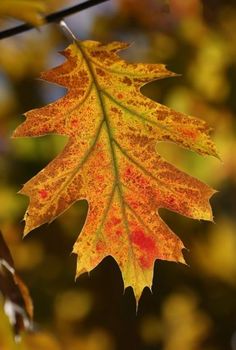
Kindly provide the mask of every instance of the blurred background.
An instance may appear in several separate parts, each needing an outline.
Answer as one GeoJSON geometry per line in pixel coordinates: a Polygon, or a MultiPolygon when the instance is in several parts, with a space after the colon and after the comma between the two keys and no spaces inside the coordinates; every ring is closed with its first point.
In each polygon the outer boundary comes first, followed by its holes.
{"type": "MultiPolygon", "coordinates": [[[[218,148],[222,161],[208,157],[202,157],[171,144],[165,143],[158,145],[159,152],[174,165],[214,187],[218,191],[211,200],[215,223],[195,221],[164,210],[160,211],[161,216],[183,241],[187,249],[184,253],[188,266],[162,261],[156,261],[152,292],[145,288],[136,314],[133,292],[128,288],[123,294],[123,284],[118,266],[112,258],[106,258],[90,275],[84,274],[75,283],[74,279],[76,261],[71,250],[86,217],[87,206],[86,202],[77,203],[50,225],[44,225],[22,240],[23,224],[22,219],[28,203],[27,198],[16,194],[26,182],[54,158],[66,144],[66,138],[52,135],[36,138],[10,139],[12,132],[24,119],[23,114],[27,110],[42,106],[65,94],[65,89],[37,80],[40,72],[63,62],[63,58],[57,53],[69,44],[59,27],[55,23],[0,41],[0,50],[0,227],[13,255],[17,270],[29,288],[34,302],[36,333],[24,336],[21,344],[13,344],[10,326],[0,306],[0,349],[69,350],[129,350],[236,350],[236,158],[235,154],[236,98],[236,6],[235,0],[111,0],[65,19],[66,23],[80,39],[91,39],[106,42],[120,39],[134,44],[120,56],[132,62],[166,63],[168,68],[182,76],[151,83],[143,88],[143,93],[153,99],[179,111],[202,118],[213,128],[212,136],[218,148]]],[[[48,13],[83,1],[45,1],[48,13]]],[[[16,25],[17,21],[0,21],[0,29],[16,25]]]]}

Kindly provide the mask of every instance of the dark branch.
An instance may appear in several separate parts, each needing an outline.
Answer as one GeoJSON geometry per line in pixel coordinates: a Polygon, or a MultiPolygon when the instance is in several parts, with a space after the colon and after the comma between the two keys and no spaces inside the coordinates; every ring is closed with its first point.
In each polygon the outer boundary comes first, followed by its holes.
{"type": "MultiPolygon", "coordinates": [[[[89,8],[109,0],[89,0],[82,3],[74,6],[70,8],[59,11],[48,15],[44,17],[45,23],[45,24],[55,22],[57,22],[61,20],[65,17],[81,11],[89,8]]],[[[5,30],[1,32],[0,33],[0,40],[6,38],[10,37],[15,35],[29,30],[35,28],[34,26],[28,24],[24,24],[5,30]]]]}

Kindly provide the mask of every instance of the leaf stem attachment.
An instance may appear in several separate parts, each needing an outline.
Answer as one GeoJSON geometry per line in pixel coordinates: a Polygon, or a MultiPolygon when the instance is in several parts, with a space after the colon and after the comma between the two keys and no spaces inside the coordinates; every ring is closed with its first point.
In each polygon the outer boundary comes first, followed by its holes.
{"type": "Polygon", "coordinates": [[[71,30],[63,19],[59,21],[59,25],[60,27],[63,31],[68,39],[70,40],[72,39],[73,41],[77,41],[77,39],[73,32],[71,30]]]}

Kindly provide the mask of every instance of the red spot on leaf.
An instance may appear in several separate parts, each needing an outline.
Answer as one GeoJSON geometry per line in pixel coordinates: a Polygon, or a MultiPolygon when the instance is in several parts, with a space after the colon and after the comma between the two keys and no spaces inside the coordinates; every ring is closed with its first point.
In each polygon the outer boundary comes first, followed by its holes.
{"type": "Polygon", "coordinates": [[[155,242],[152,237],[146,236],[143,231],[144,230],[138,229],[137,229],[132,232],[131,239],[132,243],[133,243],[138,246],[139,249],[141,253],[141,255],[139,258],[140,265],[145,269],[150,268],[152,265],[156,255],[156,247],[155,242]]]}
{"type": "Polygon", "coordinates": [[[115,231],[115,233],[117,236],[121,236],[122,234],[122,230],[119,229],[115,231]]]}
{"type": "Polygon", "coordinates": [[[77,127],[78,125],[78,120],[75,119],[71,121],[71,123],[73,127],[77,127]]]}
{"type": "Polygon", "coordinates": [[[43,199],[47,198],[48,194],[48,191],[44,189],[43,189],[38,192],[41,198],[43,199]]]}
{"type": "Polygon", "coordinates": [[[104,181],[104,176],[99,174],[99,175],[96,176],[96,181],[99,183],[104,181]]]}
{"type": "Polygon", "coordinates": [[[138,229],[134,230],[131,236],[131,239],[133,243],[137,245],[143,250],[147,251],[151,251],[155,248],[155,244],[154,240],[150,237],[146,236],[142,230],[141,229],[138,229]]]}
{"type": "Polygon", "coordinates": [[[100,68],[96,68],[96,71],[99,76],[105,76],[105,72],[101,69],[100,68]]]}
{"type": "Polygon", "coordinates": [[[143,269],[147,269],[150,268],[153,262],[153,260],[147,258],[147,256],[142,256],[139,258],[139,262],[143,269]]]}
{"type": "Polygon", "coordinates": [[[194,139],[192,140],[196,139],[197,135],[195,131],[191,130],[184,129],[186,130],[182,130],[182,134],[184,137],[194,139]]]}
{"type": "Polygon", "coordinates": [[[114,217],[112,217],[111,220],[111,224],[114,225],[119,225],[117,224],[121,223],[121,219],[114,217]]]}
{"type": "Polygon", "coordinates": [[[147,181],[144,177],[140,175],[140,176],[137,177],[137,183],[140,187],[145,188],[148,186],[149,186],[149,181],[147,181]]]}
{"type": "Polygon", "coordinates": [[[122,99],[123,98],[123,94],[119,93],[118,92],[117,97],[118,99],[122,99]]]}
{"type": "Polygon", "coordinates": [[[134,172],[133,171],[130,167],[126,167],[125,171],[124,172],[124,177],[128,180],[134,176],[134,172]]]}
{"type": "Polygon", "coordinates": [[[122,115],[121,109],[120,111],[119,109],[115,107],[111,107],[111,112],[112,112],[119,116],[122,115]]]}
{"type": "Polygon", "coordinates": [[[96,248],[97,252],[102,253],[100,252],[104,252],[106,245],[103,241],[98,241],[96,245],[96,248]]]}
{"type": "Polygon", "coordinates": [[[111,111],[115,113],[119,112],[118,108],[114,107],[113,108],[112,106],[111,111]]]}
{"type": "Polygon", "coordinates": [[[130,80],[128,77],[126,77],[123,79],[123,83],[129,86],[133,85],[132,84],[131,78],[130,80]]]}
{"type": "Polygon", "coordinates": [[[172,196],[166,196],[164,203],[164,205],[165,207],[173,210],[177,210],[180,203],[179,201],[179,205],[177,200],[176,202],[176,199],[172,196]]]}
{"type": "Polygon", "coordinates": [[[140,174],[136,171],[129,167],[127,167],[124,172],[124,176],[126,180],[127,181],[131,182],[135,185],[139,186],[139,188],[146,188],[150,185],[149,181],[146,180],[145,177],[140,174]]]}
{"type": "Polygon", "coordinates": [[[171,196],[171,198],[170,196],[168,201],[170,205],[173,205],[175,202],[175,198],[171,196]]]}
{"type": "Polygon", "coordinates": [[[130,206],[134,209],[138,209],[136,208],[140,207],[140,203],[136,201],[132,201],[134,200],[130,201],[130,206]]]}

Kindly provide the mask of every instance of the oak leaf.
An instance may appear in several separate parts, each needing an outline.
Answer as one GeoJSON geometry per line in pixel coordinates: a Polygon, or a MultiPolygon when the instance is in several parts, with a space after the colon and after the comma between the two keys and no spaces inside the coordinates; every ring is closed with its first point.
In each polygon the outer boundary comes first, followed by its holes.
{"type": "Polygon", "coordinates": [[[144,96],[140,91],[140,87],[151,81],[176,75],[169,71],[161,64],[127,63],[118,56],[117,52],[128,47],[127,43],[113,42],[106,45],[93,41],[76,41],[62,53],[67,59],[63,64],[42,74],[43,79],[66,87],[68,91],[64,97],[42,108],[35,109],[26,113],[26,121],[16,129],[14,136],[40,136],[51,133],[69,136],[69,140],[63,151],[44,169],[23,186],[21,193],[30,197],[30,202],[25,218],[25,234],[44,223],[52,221],[76,201],[86,199],[89,205],[86,223],[72,251],[78,255],[77,276],[96,267],[107,256],[112,256],[117,262],[121,270],[124,281],[124,287],[132,286],[137,301],[140,297],[144,287],[151,287],[154,263],[156,259],[184,262],[182,254],[183,244],[158,215],[158,208],[165,208],[194,219],[212,220],[212,213],[209,200],[214,191],[204,183],[182,172],[164,160],[156,151],[157,141],[170,141],[204,155],[216,155],[215,147],[209,137],[210,129],[204,121],[172,110],[144,96]]]}

